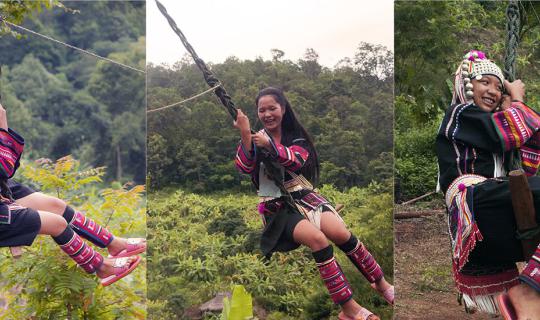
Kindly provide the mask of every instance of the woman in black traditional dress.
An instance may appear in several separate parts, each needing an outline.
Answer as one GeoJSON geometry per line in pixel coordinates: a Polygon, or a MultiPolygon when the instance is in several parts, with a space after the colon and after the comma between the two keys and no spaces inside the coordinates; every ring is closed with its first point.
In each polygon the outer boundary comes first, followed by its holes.
{"type": "Polygon", "coordinates": [[[365,247],[346,227],[342,219],[330,203],[315,191],[311,183],[317,181],[319,170],[318,157],[311,138],[296,118],[292,108],[281,90],[270,87],[260,91],[256,99],[258,118],[262,122],[264,129],[252,135],[249,120],[239,109],[235,126],[240,130],[241,140],[235,160],[236,165],[240,171],[250,175],[260,198],[259,210],[265,226],[261,240],[261,248],[264,255],[268,256],[277,251],[288,251],[304,245],[311,249],[322,278],[334,303],[341,305],[342,310],[338,319],[347,320],[373,320],[379,318],[353,301],[351,288],[334,256],[329,240],[333,242],[345,253],[371,284],[389,303],[394,304],[394,289],[384,278],[382,270],[365,247]],[[268,176],[268,165],[276,168],[283,188],[279,188],[268,176]]]}
{"type": "Polygon", "coordinates": [[[516,152],[520,152],[521,166],[527,174],[533,194],[538,222],[540,223],[540,177],[534,176],[540,164],[540,115],[524,104],[525,87],[519,79],[511,83],[505,80],[501,69],[487,58],[483,52],[474,50],[466,54],[455,75],[453,101],[440,126],[436,141],[439,170],[439,185],[444,193],[449,216],[449,229],[452,240],[452,255],[454,278],[458,290],[462,293],[466,307],[493,313],[501,312],[508,319],[514,318],[513,311],[520,318],[538,319],[540,312],[540,246],[524,270],[519,274],[515,262],[524,260],[520,242],[516,237],[516,226],[506,173],[513,169],[519,161],[516,152]]]}
{"type": "MultiPolygon", "coordinates": [[[[8,184],[8,179],[12,177],[19,165],[19,161],[24,147],[24,139],[14,131],[8,128],[6,111],[0,104],[0,247],[30,246],[38,234],[50,235],[63,251],[88,273],[95,273],[101,280],[103,286],[109,285],[121,279],[133,271],[140,262],[140,257],[134,255],[133,251],[127,251],[127,242],[123,249],[119,249],[113,257],[105,258],[82,240],[78,233],[80,233],[97,244],[110,245],[114,238],[109,232],[80,213],[72,212],[68,219],[67,215],[62,216],[45,210],[36,210],[17,204],[13,198],[12,188],[8,184]]],[[[138,245],[136,250],[141,250],[138,245]]]]}

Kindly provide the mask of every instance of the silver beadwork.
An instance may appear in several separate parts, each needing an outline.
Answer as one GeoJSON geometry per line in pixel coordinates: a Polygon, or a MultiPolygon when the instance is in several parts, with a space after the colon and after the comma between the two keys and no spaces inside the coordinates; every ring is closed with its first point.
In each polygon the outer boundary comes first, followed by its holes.
{"type": "Polygon", "coordinates": [[[471,90],[467,91],[466,92],[466,97],[470,99],[471,97],[472,99],[474,95],[473,91],[469,91],[471,90]]]}
{"type": "Polygon", "coordinates": [[[468,91],[472,91],[473,89],[473,84],[469,82],[469,84],[468,82],[465,86],[465,89],[468,91]]]}

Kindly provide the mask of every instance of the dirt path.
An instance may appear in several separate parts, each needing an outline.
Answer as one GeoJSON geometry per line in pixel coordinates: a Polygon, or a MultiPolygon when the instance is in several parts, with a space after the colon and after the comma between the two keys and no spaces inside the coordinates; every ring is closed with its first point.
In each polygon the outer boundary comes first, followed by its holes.
{"type": "Polygon", "coordinates": [[[419,218],[394,220],[395,263],[396,305],[394,311],[394,320],[423,319],[501,319],[503,318],[479,313],[471,314],[465,313],[464,308],[458,304],[451,273],[450,248],[450,243],[444,214],[437,214],[419,218]]]}

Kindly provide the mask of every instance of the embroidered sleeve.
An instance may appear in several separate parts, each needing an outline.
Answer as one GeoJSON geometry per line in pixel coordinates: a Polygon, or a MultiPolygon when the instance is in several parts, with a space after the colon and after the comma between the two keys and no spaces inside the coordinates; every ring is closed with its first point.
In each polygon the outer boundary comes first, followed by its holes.
{"type": "Polygon", "coordinates": [[[448,140],[495,152],[502,152],[522,147],[534,134],[540,130],[540,116],[534,111],[522,103],[514,103],[511,107],[503,111],[492,113],[488,113],[473,104],[463,104],[452,107],[447,113],[438,133],[445,135],[448,140]]]}
{"type": "Polygon", "coordinates": [[[503,111],[492,114],[492,119],[500,139],[501,146],[505,151],[522,147],[540,128],[540,116],[534,111],[521,102],[513,102],[511,107],[503,111]]]}
{"type": "Polygon", "coordinates": [[[532,176],[536,174],[540,165],[540,132],[536,132],[520,149],[520,151],[522,162],[522,167],[525,172],[527,176],[532,176]]]}
{"type": "Polygon", "coordinates": [[[11,129],[5,130],[0,128],[0,178],[7,179],[12,177],[20,164],[20,158],[22,154],[24,146],[24,140],[21,136],[11,129]]]}
{"type": "Polygon", "coordinates": [[[309,153],[305,147],[306,140],[302,138],[293,140],[293,144],[291,146],[287,147],[270,139],[273,150],[271,153],[273,158],[287,170],[295,172],[301,169],[309,157],[309,153]]]}
{"type": "Polygon", "coordinates": [[[237,151],[235,159],[235,164],[238,169],[242,172],[248,174],[252,173],[255,167],[256,163],[256,147],[253,143],[250,153],[246,150],[241,141],[240,142],[237,151]]]}

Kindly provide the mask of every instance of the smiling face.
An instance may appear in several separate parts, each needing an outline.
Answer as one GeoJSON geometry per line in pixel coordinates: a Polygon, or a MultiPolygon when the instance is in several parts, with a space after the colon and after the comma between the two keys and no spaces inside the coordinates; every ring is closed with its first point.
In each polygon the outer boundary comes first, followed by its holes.
{"type": "Polygon", "coordinates": [[[480,80],[472,79],[473,89],[473,97],[474,103],[478,106],[483,110],[487,112],[491,112],[499,106],[502,96],[503,87],[500,81],[497,77],[490,75],[483,75],[480,80]]]}
{"type": "Polygon", "coordinates": [[[271,132],[281,129],[281,123],[285,112],[285,108],[278,103],[272,95],[265,95],[259,98],[257,107],[258,111],[258,116],[260,120],[263,124],[265,129],[271,132]]]}

